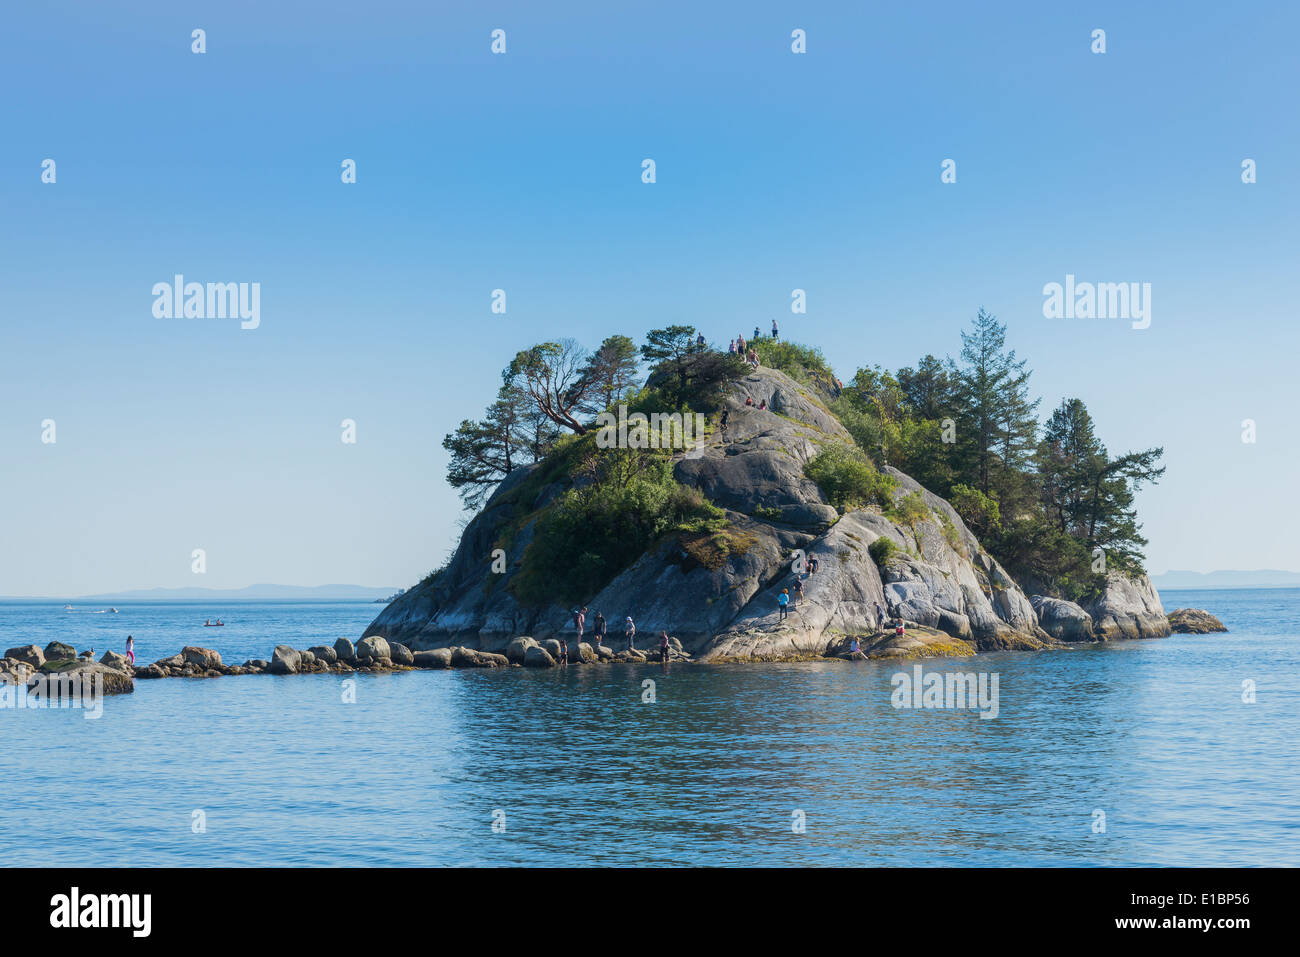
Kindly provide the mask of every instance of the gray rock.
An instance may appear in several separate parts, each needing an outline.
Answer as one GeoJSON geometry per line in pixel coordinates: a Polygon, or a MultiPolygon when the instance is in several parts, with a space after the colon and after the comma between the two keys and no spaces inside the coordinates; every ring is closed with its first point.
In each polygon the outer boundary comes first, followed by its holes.
{"type": "Polygon", "coordinates": [[[527,647],[522,663],[526,667],[535,668],[556,666],[556,660],[544,649],[535,642],[527,647]]]}
{"type": "Polygon", "coordinates": [[[540,644],[553,659],[559,659],[561,652],[561,642],[557,639],[547,639],[540,644]]]}
{"type": "Polygon", "coordinates": [[[65,643],[57,641],[50,641],[44,649],[44,656],[46,661],[54,661],[75,659],[78,656],[74,647],[65,643]]]}
{"type": "Polygon", "coordinates": [[[275,675],[293,674],[297,672],[301,661],[300,653],[288,645],[280,645],[275,647],[269,669],[275,675]]]}
{"type": "Polygon", "coordinates": [[[579,642],[570,646],[569,652],[571,663],[591,663],[599,660],[597,655],[590,645],[585,642],[579,642]]]}
{"type": "Polygon", "coordinates": [[[38,669],[44,664],[46,659],[44,654],[40,648],[34,645],[29,645],[8,649],[3,657],[18,660],[38,669]]]}
{"type": "Polygon", "coordinates": [[[326,646],[314,646],[307,650],[318,660],[330,664],[337,662],[338,656],[336,649],[326,646]]]}
{"type": "Polygon", "coordinates": [[[1098,640],[1094,634],[1092,619],[1078,604],[1064,600],[1045,596],[1035,595],[1030,599],[1038,618],[1040,627],[1050,635],[1060,641],[1073,642],[1085,642],[1098,640]]]}
{"type": "Polygon", "coordinates": [[[355,660],[356,654],[356,650],[352,642],[346,638],[340,637],[334,644],[334,650],[338,660],[350,663],[355,660]]]}
{"type": "Polygon", "coordinates": [[[108,667],[131,674],[134,674],[134,669],[129,660],[125,655],[109,650],[101,657],[100,662],[108,667]]]}
{"type": "Polygon", "coordinates": [[[1207,611],[1200,609],[1183,608],[1174,610],[1168,614],[1167,619],[1173,633],[1205,634],[1210,633],[1227,632],[1228,630],[1219,619],[1207,611]]]}
{"type": "Polygon", "coordinates": [[[390,655],[392,663],[396,665],[411,666],[414,664],[414,657],[412,651],[406,646],[397,642],[389,642],[390,655]]]}
{"type": "Polygon", "coordinates": [[[181,652],[181,657],[184,662],[206,670],[222,668],[222,660],[220,654],[214,650],[193,646],[185,646],[181,652]]]}
{"type": "Polygon", "coordinates": [[[1101,596],[1084,608],[1092,617],[1095,631],[1104,639],[1127,638],[1151,638],[1168,636],[1171,631],[1157,592],[1147,576],[1131,580],[1112,572],[1101,596]]]}
{"type": "Polygon", "coordinates": [[[391,659],[391,650],[388,642],[383,637],[372,635],[362,639],[356,646],[356,656],[357,660],[386,659],[391,659]]]}
{"type": "Polygon", "coordinates": [[[415,667],[422,668],[441,669],[450,668],[452,664],[452,648],[439,648],[413,652],[413,662],[415,667]]]}
{"type": "Polygon", "coordinates": [[[525,663],[526,652],[531,647],[539,647],[537,642],[531,637],[524,636],[513,639],[507,646],[505,650],[505,654],[510,663],[521,664],[525,663]]]}
{"type": "Polygon", "coordinates": [[[99,682],[99,688],[104,695],[126,694],[134,692],[134,675],[109,667],[104,664],[86,660],[73,658],[47,661],[40,674],[33,676],[32,681],[38,682],[43,689],[48,689],[50,684],[49,679],[55,677],[74,678],[81,682],[99,682]]]}
{"type": "Polygon", "coordinates": [[[452,649],[452,656],[451,663],[453,667],[502,667],[509,665],[508,659],[503,655],[484,652],[459,646],[452,649]]]}

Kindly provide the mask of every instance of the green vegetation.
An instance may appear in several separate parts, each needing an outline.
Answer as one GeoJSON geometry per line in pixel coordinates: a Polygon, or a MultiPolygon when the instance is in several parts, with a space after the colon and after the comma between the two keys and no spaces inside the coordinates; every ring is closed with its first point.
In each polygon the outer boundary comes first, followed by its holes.
{"type": "Polygon", "coordinates": [[[1097,593],[1105,579],[1097,556],[1104,555],[1106,568],[1128,574],[1141,574],[1143,538],[1133,505],[1135,490],[1163,475],[1160,447],[1113,457],[1095,436],[1085,405],[1078,399],[1065,399],[1041,428],[1036,414],[1040,401],[1030,395],[1027,364],[1006,347],[1005,326],[981,309],[969,330],[962,333],[960,357],[944,361],[929,355],[894,374],[878,366],[862,368],[830,401],[830,407],[860,447],[879,465],[892,464],[953,505],[991,554],[1028,588],[1077,600],[1097,593]]]}
{"type": "Polygon", "coordinates": [[[841,444],[829,444],[804,466],[804,473],[816,483],[831,504],[842,511],[874,504],[884,508],[890,506],[891,494],[896,484],[892,478],[879,473],[866,456],[841,444]]]}
{"type": "Polygon", "coordinates": [[[887,537],[881,536],[871,543],[868,547],[869,554],[878,567],[885,567],[897,554],[898,548],[895,542],[887,537]]]}
{"type": "Polygon", "coordinates": [[[759,338],[747,344],[756,351],[763,366],[784,372],[797,382],[820,389],[823,393],[832,394],[837,391],[836,380],[832,370],[820,350],[796,343],[768,338],[759,338]]]}
{"type": "Polygon", "coordinates": [[[698,491],[674,482],[666,453],[655,450],[604,449],[595,464],[591,482],[569,490],[536,521],[534,540],[527,549],[521,571],[511,582],[511,590],[522,603],[536,605],[557,601],[568,604],[588,600],[667,533],[719,532],[726,524],[723,511],[705,500],[698,491]]]}

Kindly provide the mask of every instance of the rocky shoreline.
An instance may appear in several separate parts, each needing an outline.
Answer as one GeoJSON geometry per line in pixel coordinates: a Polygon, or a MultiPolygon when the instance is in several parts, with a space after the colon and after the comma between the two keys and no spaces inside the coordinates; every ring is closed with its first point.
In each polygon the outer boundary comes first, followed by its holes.
{"type": "MultiPolygon", "coordinates": [[[[553,668],[560,664],[561,640],[516,636],[500,653],[458,645],[418,650],[378,636],[368,636],[355,644],[348,638],[338,638],[332,646],[318,645],[301,651],[286,645],[276,646],[270,659],[250,659],[239,665],[226,665],[216,650],[188,645],[178,653],[143,666],[133,666],[123,654],[109,650],[96,662],[89,651],[78,654],[72,646],[55,640],[42,649],[32,644],[8,649],[0,661],[0,682],[33,685],[55,676],[103,681],[103,694],[133,693],[135,679],[196,678],[249,675],[384,673],[469,668],[553,668]]],[[[1047,640],[1030,643],[1007,641],[1000,648],[953,636],[941,630],[908,621],[904,635],[887,634],[844,635],[802,650],[796,647],[779,653],[692,655],[678,638],[670,636],[669,661],[685,663],[731,663],[967,657],[995,650],[1044,650],[1106,640],[1091,629],[1061,630],[1047,640]],[[855,637],[860,650],[850,650],[855,637]]],[[[568,664],[579,665],[607,663],[660,663],[659,649],[614,651],[610,646],[576,642],[568,644],[568,664]]],[[[1228,631],[1216,617],[1201,609],[1178,609],[1167,616],[1172,632],[1201,634],[1228,631]]],[[[1073,620],[1066,609],[1058,618],[1073,620]]]]}

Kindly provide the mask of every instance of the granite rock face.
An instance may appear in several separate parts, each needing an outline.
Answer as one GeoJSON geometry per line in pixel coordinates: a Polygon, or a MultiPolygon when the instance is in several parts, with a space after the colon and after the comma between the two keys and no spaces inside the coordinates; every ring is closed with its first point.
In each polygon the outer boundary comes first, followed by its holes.
{"type": "Polygon", "coordinates": [[[1092,617],[1076,603],[1057,598],[1035,595],[1031,600],[1041,628],[1055,639],[1065,642],[1086,642],[1098,640],[1094,632],[1092,617]]]}
{"type": "Polygon", "coordinates": [[[1166,637],[1171,634],[1170,626],[1156,590],[1147,576],[1134,580],[1111,574],[1102,595],[1084,607],[1093,620],[1094,631],[1101,640],[1166,637]]]}
{"type": "MultiPolygon", "coordinates": [[[[898,525],[875,507],[840,514],[804,474],[804,465],[827,445],[852,441],[843,427],[813,392],[776,370],[760,369],[733,384],[727,398],[730,415],[728,434],[710,433],[700,449],[677,454],[673,475],[724,509],[729,520],[726,556],[712,568],[700,563],[676,540],[666,540],[649,550],[589,601],[589,623],[600,610],[610,624],[605,643],[616,656],[627,647],[622,632],[625,616],[633,617],[643,649],[664,629],[695,657],[767,657],[821,655],[843,635],[875,632],[878,602],[887,614],[941,632],[978,650],[1044,648],[1060,640],[1039,625],[1039,617],[1027,596],[980,544],[949,504],[897,470],[885,469],[898,482],[896,497],[919,492],[928,514],[910,526],[898,525]],[[803,578],[805,594],[782,620],[776,600],[811,555],[820,560],[818,571],[803,578]],[[867,550],[881,536],[897,545],[893,559],[880,569],[867,550]]],[[[528,651],[514,641],[528,635],[555,658],[550,640],[563,636],[569,643],[571,659],[582,660],[567,607],[524,608],[510,592],[510,582],[531,540],[535,513],[570,486],[556,481],[525,503],[513,499],[536,465],[512,472],[468,525],[453,559],[442,573],[415,586],[384,608],[364,634],[422,649],[457,646],[507,654],[518,662],[528,651]],[[491,555],[505,526],[520,517],[525,521],[508,540],[506,574],[491,574],[491,555]]],[[[1155,619],[1127,617],[1117,589],[1108,621],[1140,622],[1147,631],[1156,626],[1155,619]]]]}

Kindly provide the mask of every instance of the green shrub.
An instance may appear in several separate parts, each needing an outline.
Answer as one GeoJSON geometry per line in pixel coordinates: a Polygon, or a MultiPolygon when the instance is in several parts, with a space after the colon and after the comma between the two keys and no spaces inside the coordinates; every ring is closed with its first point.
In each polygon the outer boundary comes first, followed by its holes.
{"type": "Polygon", "coordinates": [[[931,519],[930,510],[919,490],[915,490],[891,502],[885,510],[885,514],[892,520],[901,525],[905,525],[914,530],[916,524],[931,519]]]}
{"type": "Polygon", "coordinates": [[[753,512],[754,517],[770,521],[774,521],[779,520],[782,514],[779,508],[760,505],[756,506],[753,512]]]}
{"type": "Polygon", "coordinates": [[[877,566],[884,567],[894,558],[898,550],[896,543],[888,537],[880,536],[868,546],[868,552],[877,566]]]}
{"type": "Polygon", "coordinates": [[[979,535],[985,535],[1000,529],[1001,522],[998,498],[987,495],[975,488],[962,484],[952,486],[949,501],[967,525],[979,535]]]}
{"type": "Polygon", "coordinates": [[[726,527],[725,512],[708,502],[698,490],[680,485],[673,478],[666,456],[646,456],[639,458],[635,469],[618,468],[615,478],[598,476],[593,484],[568,491],[538,519],[532,543],[525,551],[520,571],[511,582],[511,590],[521,602],[533,606],[558,602],[568,604],[588,600],[652,546],[660,537],[670,532],[711,532],[726,527]]]}
{"type": "Polygon", "coordinates": [[[831,504],[842,510],[874,504],[887,507],[896,483],[891,477],[883,475],[860,453],[840,445],[828,445],[804,466],[805,475],[816,483],[831,504]]]}

